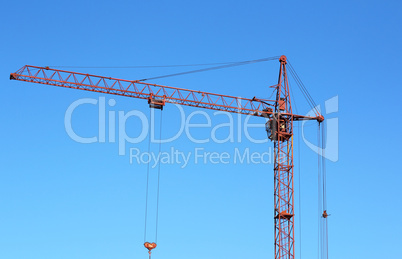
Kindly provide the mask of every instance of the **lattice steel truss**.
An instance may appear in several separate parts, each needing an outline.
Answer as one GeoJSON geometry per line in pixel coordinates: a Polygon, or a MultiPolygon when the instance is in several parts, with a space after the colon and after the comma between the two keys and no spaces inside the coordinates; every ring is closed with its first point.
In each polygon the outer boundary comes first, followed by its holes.
{"type": "Polygon", "coordinates": [[[274,143],[275,156],[274,165],[274,211],[275,233],[275,259],[294,259],[294,195],[293,172],[293,117],[285,114],[292,114],[290,92],[286,68],[286,57],[281,57],[280,61],[281,63],[277,89],[277,94],[275,106],[275,112],[272,119],[276,121],[275,126],[276,135],[273,139],[274,143]]]}
{"type": "Polygon", "coordinates": [[[223,111],[267,118],[267,126],[268,136],[274,143],[275,156],[274,165],[274,198],[275,246],[275,259],[294,259],[294,206],[293,159],[293,121],[302,120],[316,120],[321,123],[324,119],[320,113],[313,117],[298,115],[292,112],[290,92],[286,67],[287,61],[285,56],[279,57],[280,65],[278,84],[274,86],[277,91],[276,100],[261,100],[254,98],[250,99],[167,86],[146,83],[136,80],[127,80],[54,69],[48,67],[24,66],[16,72],[10,74],[10,79],[89,91],[130,97],[148,100],[150,107],[161,109],[168,103],[172,103],[200,108],[223,111]]]}

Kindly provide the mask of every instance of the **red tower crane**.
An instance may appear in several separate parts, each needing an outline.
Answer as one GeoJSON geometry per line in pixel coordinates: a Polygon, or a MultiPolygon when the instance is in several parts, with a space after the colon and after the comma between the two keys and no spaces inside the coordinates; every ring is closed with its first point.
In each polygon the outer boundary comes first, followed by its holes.
{"type": "Polygon", "coordinates": [[[274,142],[275,157],[274,162],[274,212],[275,234],[275,259],[294,259],[294,194],[293,171],[294,167],[293,160],[293,121],[306,120],[315,120],[321,123],[325,118],[316,111],[315,117],[293,114],[287,72],[287,57],[282,55],[279,59],[280,65],[278,83],[273,86],[276,90],[276,100],[260,100],[254,97],[250,99],[186,89],[147,83],[137,80],[127,80],[67,71],[43,67],[26,65],[14,73],[10,73],[10,79],[55,86],[137,98],[147,100],[151,108],[163,109],[166,103],[172,103],[189,106],[267,118],[266,127],[269,139],[274,142]]]}

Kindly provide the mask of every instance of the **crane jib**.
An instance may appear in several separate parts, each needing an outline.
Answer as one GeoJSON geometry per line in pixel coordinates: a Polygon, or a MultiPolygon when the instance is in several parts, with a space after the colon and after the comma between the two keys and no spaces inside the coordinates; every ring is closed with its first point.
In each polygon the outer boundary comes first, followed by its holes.
{"type": "MultiPolygon", "coordinates": [[[[272,109],[275,105],[275,100],[259,100],[255,98],[250,99],[199,91],[147,83],[137,81],[120,79],[54,69],[47,67],[39,67],[26,65],[14,73],[10,73],[10,79],[35,83],[89,91],[123,96],[148,100],[151,108],[163,109],[164,103],[169,103],[228,112],[267,118],[275,114],[272,109]]],[[[312,117],[285,113],[282,115],[288,115],[292,116],[294,120],[319,120],[319,116],[312,117]]]]}

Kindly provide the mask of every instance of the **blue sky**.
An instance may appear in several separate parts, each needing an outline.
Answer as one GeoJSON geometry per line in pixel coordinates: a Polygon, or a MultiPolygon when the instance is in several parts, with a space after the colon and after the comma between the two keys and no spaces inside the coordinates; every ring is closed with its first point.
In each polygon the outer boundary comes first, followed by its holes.
{"type": "MultiPolygon", "coordinates": [[[[326,101],[335,96],[339,97],[339,111],[325,117],[339,119],[339,161],[327,163],[330,258],[358,258],[401,257],[400,245],[402,228],[397,219],[402,210],[399,206],[401,174],[399,159],[401,138],[399,129],[402,125],[395,117],[400,107],[401,81],[398,68],[401,57],[401,3],[397,1],[303,1],[286,3],[263,1],[174,1],[70,1],[62,3],[51,1],[18,1],[1,10],[1,57],[0,72],[2,104],[1,121],[2,145],[0,169],[0,258],[32,259],[63,258],[148,258],[143,246],[146,164],[130,164],[128,155],[118,156],[118,143],[80,144],[71,139],[65,130],[64,117],[69,105],[82,98],[116,100],[116,106],[107,106],[107,114],[136,110],[147,115],[149,111],[146,101],[25,83],[9,80],[9,74],[26,64],[42,66],[121,66],[208,63],[247,60],[286,54],[318,105],[324,106],[326,101]]],[[[273,257],[273,172],[271,164],[196,164],[191,162],[183,170],[179,164],[163,165],[161,169],[161,191],[158,245],[152,258],[220,258],[273,257]]],[[[277,60],[229,69],[156,80],[155,83],[245,97],[270,97],[270,86],[276,83],[279,65],[277,60]]],[[[296,258],[317,258],[317,155],[300,139],[301,164],[296,154],[295,183],[297,188],[300,179],[301,189],[296,188],[296,212],[302,214],[296,216],[296,258]]],[[[250,143],[241,131],[242,140],[223,144],[215,143],[195,144],[185,135],[161,147],[164,152],[174,148],[188,152],[201,147],[204,151],[234,153],[236,149],[262,153],[272,148],[272,143],[258,144],[250,143]]],[[[128,69],[70,68],[75,71],[129,79],[137,79],[183,71],[187,68],[128,69]]],[[[98,105],[83,105],[75,111],[72,123],[77,133],[87,137],[96,136],[98,131],[98,105]]],[[[171,136],[177,131],[180,120],[178,110],[173,106],[166,106],[163,116],[163,136],[171,136]]],[[[293,81],[294,100],[300,113],[306,114],[309,108],[293,81]]],[[[127,122],[126,129],[133,136],[141,132],[140,121],[133,119],[127,122]]],[[[207,110],[213,127],[225,121],[225,117],[207,110]]],[[[191,131],[198,139],[211,137],[210,127],[191,131]]],[[[316,128],[313,123],[305,128],[307,139],[314,141],[316,128]]],[[[266,132],[260,128],[250,129],[252,137],[263,139],[266,132]]],[[[127,148],[148,149],[146,140],[136,144],[127,144],[127,148]]],[[[244,123],[247,118],[234,116],[234,123],[244,123]]],[[[192,123],[205,122],[205,118],[198,114],[192,123]]],[[[197,110],[184,107],[186,116],[197,110]]],[[[263,124],[258,118],[251,118],[250,122],[263,124]]],[[[150,198],[153,207],[155,194],[152,190],[150,198]]],[[[155,189],[154,176],[150,184],[155,189]]]]}

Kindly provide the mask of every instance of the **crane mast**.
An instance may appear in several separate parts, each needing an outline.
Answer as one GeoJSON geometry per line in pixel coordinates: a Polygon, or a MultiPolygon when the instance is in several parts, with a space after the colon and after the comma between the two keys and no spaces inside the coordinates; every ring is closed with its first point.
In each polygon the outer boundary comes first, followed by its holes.
{"type": "Polygon", "coordinates": [[[166,103],[173,103],[188,106],[223,111],[267,118],[266,127],[268,137],[274,144],[274,211],[275,259],[294,259],[294,194],[293,171],[294,167],[293,160],[293,121],[306,120],[315,120],[321,123],[324,119],[323,115],[316,113],[316,117],[293,114],[291,104],[290,91],[286,67],[287,61],[286,56],[282,55],[279,59],[280,64],[278,84],[273,86],[276,90],[276,100],[260,100],[254,97],[250,99],[200,91],[147,83],[136,80],[127,80],[54,69],[47,67],[30,66],[26,65],[14,73],[10,73],[10,80],[16,80],[42,84],[109,94],[118,95],[148,100],[150,108],[163,109],[166,103]]]}
{"type": "Polygon", "coordinates": [[[275,241],[275,259],[294,259],[294,206],[293,163],[293,117],[281,113],[292,114],[290,92],[286,68],[286,57],[282,56],[280,59],[280,69],[277,88],[277,92],[275,106],[275,113],[269,121],[271,130],[269,138],[274,141],[274,201],[275,241]]]}

